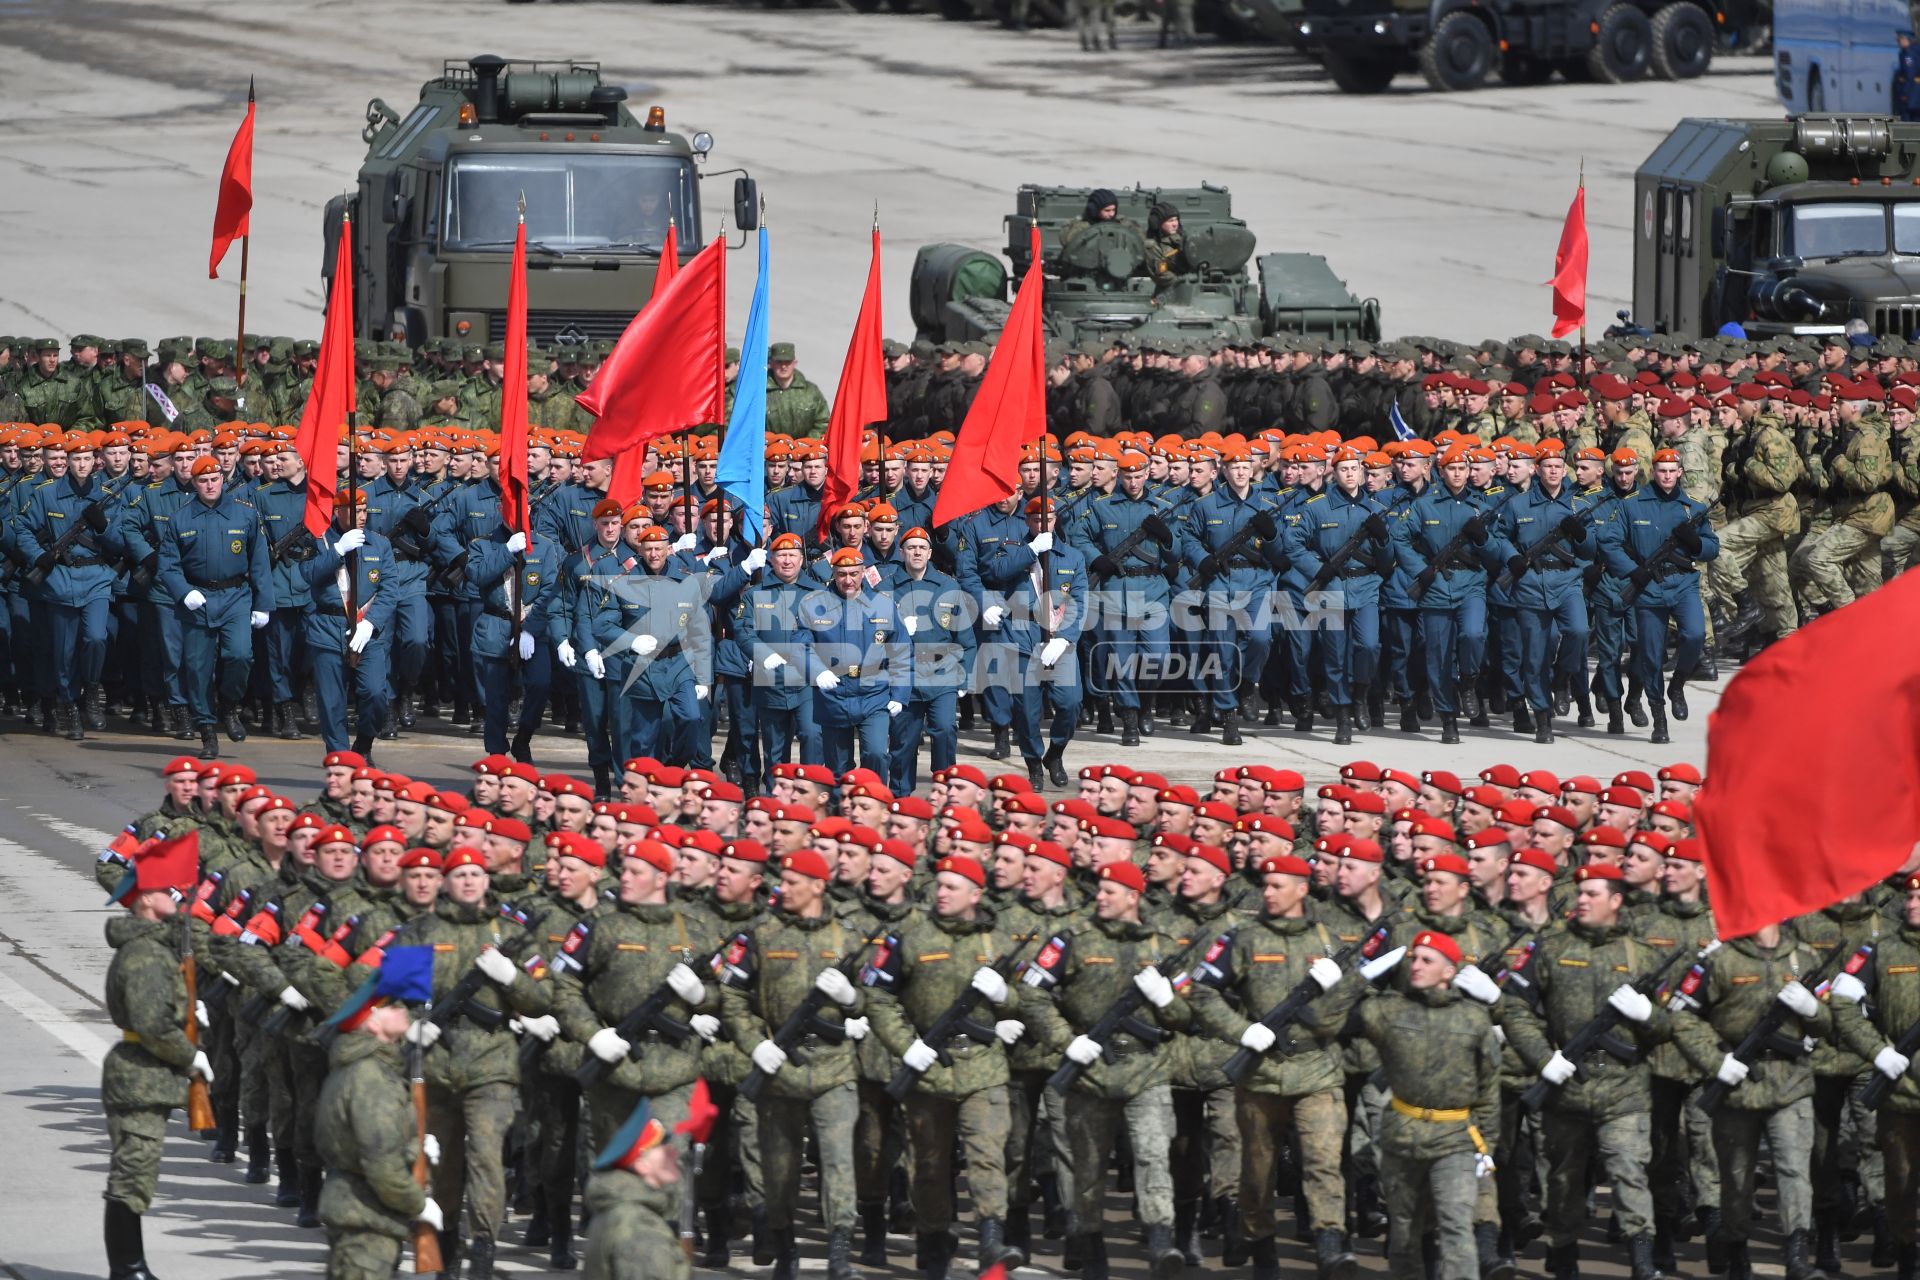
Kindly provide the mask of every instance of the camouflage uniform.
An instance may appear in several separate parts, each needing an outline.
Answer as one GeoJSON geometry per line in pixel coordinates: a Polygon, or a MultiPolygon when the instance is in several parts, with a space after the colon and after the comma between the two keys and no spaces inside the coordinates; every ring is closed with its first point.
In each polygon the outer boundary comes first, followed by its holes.
{"type": "Polygon", "coordinates": [[[692,1270],[668,1214],[672,1191],[653,1188],[624,1168],[597,1169],[588,1186],[584,1202],[594,1224],[583,1273],[587,1280],[690,1280],[692,1270]]]}
{"type": "Polygon", "coordinates": [[[1804,474],[1804,465],[1778,417],[1762,413],[1750,425],[1747,437],[1730,450],[1727,501],[1732,521],[1718,530],[1722,549],[1707,572],[1716,605],[1727,612],[1736,608],[1748,591],[1750,565],[1753,594],[1776,634],[1789,635],[1799,625],[1788,577],[1786,540],[1798,530],[1798,504],[1792,489],[1804,474]]]}
{"type": "Polygon", "coordinates": [[[1920,429],[1910,427],[1890,438],[1889,444],[1893,454],[1891,487],[1896,496],[1897,523],[1881,542],[1881,550],[1887,561],[1886,572],[1888,581],[1913,565],[1920,546],[1920,429]]]}
{"type": "Polygon", "coordinates": [[[796,370],[790,384],[784,388],[779,386],[771,374],[767,374],[766,405],[767,428],[770,433],[783,433],[795,439],[824,437],[829,419],[829,408],[824,395],[816,385],[796,370]]]}
{"type": "MultiPolygon", "coordinates": [[[[546,1221],[551,1237],[571,1234],[571,1210],[577,1165],[581,1092],[574,1075],[584,1061],[584,1043],[562,1035],[535,1052],[533,1070],[524,1072],[521,1083],[526,1115],[526,1147],[533,1190],[535,1221],[546,1221]]],[[[548,971],[554,977],[556,1014],[561,1007],[563,987],[578,987],[560,980],[571,959],[562,951],[572,931],[583,919],[592,920],[605,908],[598,899],[584,910],[571,901],[545,895],[527,905],[528,925],[542,954],[554,957],[548,971]]]]}
{"type": "Polygon", "coordinates": [[[1830,526],[1816,536],[1808,536],[1789,562],[1797,581],[1813,602],[1835,609],[1853,602],[1857,595],[1880,584],[1880,540],[1894,528],[1894,497],[1886,490],[1894,471],[1886,424],[1877,414],[1869,414],[1849,432],[1845,450],[1831,462],[1833,496],[1830,526]]]}
{"type": "Polygon", "coordinates": [[[340,1036],[331,1048],[329,1073],[317,1105],[320,1154],[328,1173],[320,1203],[320,1217],[328,1236],[327,1280],[390,1280],[427,1196],[411,1174],[420,1144],[400,1047],[360,1032],[340,1036]]]}
{"type": "MultiPolygon", "coordinates": [[[[711,1244],[714,1231],[725,1233],[730,1223],[731,1174],[736,1167],[740,1173],[748,1209],[759,1212],[763,1205],[763,1180],[758,1131],[758,1107],[735,1094],[735,1088],[752,1068],[746,1054],[751,1047],[734,1042],[723,1025],[720,1036],[702,1050],[701,1071],[719,1115],[709,1139],[709,1154],[697,1174],[696,1197],[705,1214],[711,1244]]],[[[722,929],[733,934],[751,929],[766,910],[756,899],[734,905],[710,899],[705,905],[722,929]]],[[[724,980],[724,963],[714,968],[715,980],[724,980]]]]}
{"type": "MultiPolygon", "coordinates": [[[[1006,1162],[1009,1191],[1009,1239],[1024,1246],[1027,1212],[1037,1189],[1051,1214],[1072,1202],[1072,1163],[1061,1098],[1044,1085],[1057,1064],[1057,1055],[1048,1053],[1031,1029],[1008,1049],[1010,1125],[1006,1162]]],[[[1062,936],[1082,914],[1078,898],[1070,894],[1058,907],[1044,908],[1024,898],[1005,910],[1001,919],[1011,942],[1024,955],[1036,954],[1046,937],[1062,936]]]]}
{"type": "Polygon", "coordinates": [[[157,1185],[169,1111],[186,1105],[188,1069],[196,1051],[184,1032],[185,1020],[192,1016],[180,967],[179,943],[184,924],[180,921],[151,921],[120,915],[107,922],[106,939],[114,954],[106,980],[107,1013],[122,1037],[107,1054],[102,1070],[101,1100],[106,1112],[111,1151],[105,1198],[141,1215],[150,1207],[157,1185]]]}
{"type": "MultiPolygon", "coordinates": [[[[1680,1234],[1680,1223],[1691,1205],[1705,1223],[1719,1213],[1720,1195],[1719,1169],[1712,1142],[1711,1121],[1698,1102],[1699,1087],[1705,1078],[1671,1039],[1655,1047],[1649,1057],[1652,1125],[1651,1159],[1648,1174],[1655,1215],[1657,1253],[1680,1234]]],[[[1698,951],[1717,937],[1711,909],[1704,899],[1693,904],[1662,898],[1656,910],[1641,917],[1640,931],[1649,946],[1667,950],[1683,944],[1698,951]]],[[[1686,982],[1684,975],[1668,982],[1669,992],[1678,992],[1686,982]]]]}
{"type": "MultiPolygon", "coordinates": [[[[904,1201],[907,1182],[905,1171],[907,1115],[885,1089],[901,1062],[878,1035],[870,1035],[855,1046],[859,1107],[854,1143],[855,1187],[863,1228],[869,1242],[884,1237],[890,1185],[896,1178],[901,1185],[896,1199],[904,1201]]],[[[911,897],[897,904],[883,903],[864,892],[837,904],[838,913],[847,927],[859,930],[865,943],[880,942],[916,911],[911,897]]]]}
{"type": "MultiPolygon", "coordinates": [[[[1867,1061],[1920,1022],[1920,929],[1902,924],[1896,933],[1881,938],[1870,962],[1857,975],[1868,995],[1864,1003],[1838,998],[1831,1003],[1841,1045],[1867,1061]]],[[[1878,1116],[1878,1146],[1885,1162],[1887,1227],[1899,1250],[1903,1271],[1910,1273],[1915,1263],[1917,1239],[1916,1207],[1920,1205],[1920,1076],[1910,1068],[1895,1084],[1878,1116]]]]}
{"type": "MultiPolygon", "coordinates": [[[[1852,1220],[1856,1196],[1877,1207],[1883,1195],[1882,1165],[1875,1149],[1875,1114],[1859,1104],[1857,1095],[1872,1074],[1871,1060],[1846,1047],[1836,1029],[1815,1045],[1812,1056],[1814,1139],[1811,1172],[1815,1189],[1814,1212],[1822,1248],[1852,1220]]],[[[1869,899],[1842,902],[1796,919],[1791,927],[1799,940],[1824,958],[1839,946],[1854,952],[1864,945],[1878,946],[1883,936],[1892,934],[1896,927],[1869,899]]]]}

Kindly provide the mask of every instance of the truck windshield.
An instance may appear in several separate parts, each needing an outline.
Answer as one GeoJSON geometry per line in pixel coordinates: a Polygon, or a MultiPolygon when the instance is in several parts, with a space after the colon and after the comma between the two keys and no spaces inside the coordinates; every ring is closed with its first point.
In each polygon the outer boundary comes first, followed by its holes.
{"type": "Polygon", "coordinates": [[[1894,243],[1896,253],[1920,255],[1920,204],[1902,204],[1896,203],[1893,207],[1894,243]]]}
{"type": "Polygon", "coordinates": [[[1886,205],[1875,202],[1800,203],[1791,208],[1783,249],[1786,254],[1806,259],[1815,259],[1842,256],[1878,256],[1887,253],[1886,205]]]}
{"type": "Polygon", "coordinates": [[[451,163],[447,185],[443,247],[453,250],[510,250],[515,237],[517,201],[525,193],[527,234],[530,247],[564,253],[612,249],[631,252],[658,251],[672,219],[682,249],[699,246],[697,190],[692,165],[682,157],[577,152],[493,153],[456,157],[451,163]]]}

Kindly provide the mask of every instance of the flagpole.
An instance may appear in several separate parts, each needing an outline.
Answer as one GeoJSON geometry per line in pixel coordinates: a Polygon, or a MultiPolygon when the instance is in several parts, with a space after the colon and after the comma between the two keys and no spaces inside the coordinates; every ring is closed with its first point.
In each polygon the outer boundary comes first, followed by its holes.
{"type": "MultiPolygon", "coordinates": [[[[1576,381],[1583,395],[1587,394],[1589,383],[1587,368],[1587,338],[1586,309],[1583,304],[1579,337],[1579,354],[1576,381]]],[[[1584,196],[1584,157],[1582,155],[1579,168],[1578,191],[1584,196]]],[[[1583,198],[1581,202],[1583,227],[1584,230],[1584,202],[1583,198]]]]}
{"type": "MultiPolygon", "coordinates": [[[[509,652],[513,657],[516,670],[523,670],[523,661],[520,657],[519,633],[522,629],[523,586],[525,563],[525,550],[515,554],[513,571],[509,588],[509,610],[512,615],[514,633],[509,640],[509,652]]],[[[525,198],[523,189],[519,194],[517,208],[517,236],[524,225],[525,198]]],[[[524,494],[519,503],[523,520],[530,525],[530,494],[524,494]]],[[[504,482],[507,477],[506,461],[502,458],[502,498],[507,497],[507,487],[504,482]]],[[[530,541],[530,530],[515,530],[510,532],[520,532],[530,541]]],[[[509,290],[514,286],[509,282],[509,290]]]]}
{"type": "MultiPolygon", "coordinates": [[[[357,577],[358,551],[349,551],[345,559],[347,575],[347,594],[344,601],[346,631],[347,661],[348,667],[357,668],[360,655],[351,650],[351,639],[358,620],[357,577]]],[[[354,399],[348,410],[349,448],[348,486],[349,498],[348,508],[352,527],[357,527],[360,494],[357,467],[357,379],[354,386],[354,399]]]]}
{"type": "MultiPolygon", "coordinates": [[[[1053,508],[1048,480],[1047,451],[1049,436],[1043,413],[1041,430],[1039,436],[1039,478],[1038,495],[1042,502],[1042,512],[1049,534],[1053,529],[1053,508]]],[[[1051,549],[1041,552],[1042,590],[1039,601],[1042,613],[1043,639],[1050,641],[1053,637],[1053,609],[1050,599],[1053,586],[1051,576],[1051,549]]],[[[1030,251],[1032,260],[1038,261],[1042,251],[1040,230],[1036,222],[1030,229],[1030,251]]],[[[1035,279],[1035,288],[1043,288],[1043,277],[1035,279]]],[[[1045,371],[1043,367],[1041,382],[1045,387],[1045,371]]]]}
{"type": "MultiPolygon", "coordinates": [[[[245,402],[246,364],[245,325],[249,264],[250,230],[250,211],[247,230],[241,237],[242,252],[239,282],[236,349],[235,347],[235,378],[238,391],[236,409],[244,412],[245,402]]],[[[253,112],[255,101],[254,79],[250,76],[248,100],[249,116],[253,112]]]]}

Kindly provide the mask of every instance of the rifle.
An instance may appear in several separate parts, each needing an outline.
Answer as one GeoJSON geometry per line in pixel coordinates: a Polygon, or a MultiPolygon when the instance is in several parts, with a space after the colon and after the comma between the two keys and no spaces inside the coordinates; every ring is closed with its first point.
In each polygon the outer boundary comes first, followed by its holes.
{"type": "Polygon", "coordinates": [[[1497,587],[1504,592],[1511,592],[1520,577],[1532,569],[1535,563],[1557,547],[1570,536],[1565,529],[1566,519],[1578,521],[1583,535],[1592,527],[1593,520],[1604,506],[1627,496],[1615,491],[1606,498],[1582,511],[1572,512],[1558,523],[1542,538],[1517,557],[1521,562],[1517,570],[1511,567],[1503,571],[1496,581],[1497,587]]]}
{"type": "MultiPolygon", "coordinates": [[[[934,1051],[941,1066],[952,1067],[952,1059],[946,1047],[955,1036],[963,1034],[979,1044],[989,1044],[995,1037],[994,1028],[974,1021],[972,1015],[985,996],[969,984],[918,1038],[934,1051]]],[[[895,1072],[885,1087],[887,1094],[896,1101],[904,1100],[921,1076],[911,1068],[902,1064],[895,1072]]],[[[992,968],[1004,980],[1010,980],[1024,961],[1020,954],[1024,947],[1014,947],[996,960],[992,968]]]]}
{"type": "MultiPolygon", "coordinates": [[[[1170,546],[1173,540],[1173,532],[1158,513],[1151,513],[1111,551],[1096,557],[1092,567],[1097,571],[1101,559],[1113,566],[1110,572],[1101,573],[1102,580],[1118,575],[1124,567],[1124,561],[1149,535],[1164,548],[1170,546]]],[[[1153,569],[1165,569],[1165,564],[1154,564],[1153,569]]]]}
{"type": "Polygon", "coordinates": [[[296,522],[295,527],[283,537],[269,546],[269,557],[271,565],[278,565],[302,535],[311,536],[303,523],[296,522]]]}
{"type": "Polygon", "coordinates": [[[25,571],[22,578],[28,586],[39,588],[68,551],[85,535],[103,533],[108,526],[104,506],[118,495],[103,494],[85,508],[53,544],[44,550],[25,571]]]}
{"type": "MultiPolygon", "coordinates": [[[[181,957],[180,966],[186,994],[185,1034],[190,1044],[198,1051],[200,1040],[197,1013],[197,982],[196,961],[193,953],[190,918],[183,916],[181,926],[181,957]]],[[[187,1116],[190,1131],[201,1133],[214,1131],[219,1127],[211,1105],[208,1083],[189,1072],[187,1116]]]]}
{"type": "MultiPolygon", "coordinates": [[[[1639,563],[1634,574],[1630,575],[1621,597],[1622,607],[1631,605],[1646,587],[1651,584],[1663,560],[1680,550],[1677,537],[1680,528],[1692,528],[1695,522],[1691,521],[1675,529],[1650,555],[1639,563]]],[[[1693,561],[1689,560],[1683,565],[1682,569],[1691,569],[1693,561]]]]}
{"type": "MultiPolygon", "coordinates": [[[[772,1043],[792,1057],[792,1047],[805,1035],[811,1032],[819,1035],[833,1043],[843,1043],[846,1037],[842,1026],[826,1022],[819,1017],[820,1010],[829,998],[816,985],[812,985],[800,1002],[789,1014],[770,1039],[772,1043]]],[[[757,1101],[769,1077],[756,1064],[737,1087],[738,1095],[750,1101],[757,1101]]],[[[854,961],[863,961],[874,940],[870,939],[857,950],[834,967],[851,980],[860,967],[854,961]]]]}
{"type": "MultiPolygon", "coordinates": [[[[1318,982],[1310,976],[1303,978],[1279,1003],[1258,1021],[1278,1035],[1302,1015],[1310,1003],[1324,992],[1318,982]]],[[[1223,1070],[1229,1080],[1237,1086],[1265,1055],[1242,1046],[1224,1063],[1223,1070]]],[[[1362,944],[1357,942],[1338,948],[1329,958],[1343,965],[1362,944]]],[[[1383,939],[1388,931],[1383,927],[1368,938],[1368,943],[1383,939]]]]}
{"type": "MultiPolygon", "coordinates": [[[[1641,1056],[1637,1047],[1623,1043],[1613,1033],[1623,1020],[1623,1015],[1608,1004],[1571,1036],[1558,1052],[1575,1064],[1575,1078],[1585,1078],[1579,1063],[1591,1051],[1598,1048],[1630,1066],[1638,1061],[1641,1056]]],[[[1673,965],[1692,948],[1683,943],[1664,956],[1659,965],[1643,974],[1630,984],[1641,995],[1651,996],[1658,988],[1673,965]]],[[[1521,1103],[1529,1112],[1538,1112],[1558,1087],[1543,1077],[1535,1080],[1521,1095],[1521,1103]]],[[[1710,957],[1722,944],[1716,939],[1697,953],[1694,961],[1698,963],[1710,957]]]]}
{"type": "MultiPolygon", "coordinates": [[[[1859,1097],[1861,1104],[1870,1110],[1877,1110],[1886,1100],[1898,1082],[1876,1069],[1870,1073],[1870,1079],[1862,1088],[1859,1097]]],[[[1911,1059],[1920,1052],[1920,1021],[1910,1026],[1893,1046],[1896,1051],[1911,1059]]]]}
{"type": "MultiPolygon", "coordinates": [[[[1792,1011],[1775,997],[1729,1056],[1750,1067],[1762,1053],[1769,1051],[1794,1059],[1806,1057],[1811,1051],[1810,1043],[1803,1040],[1790,1040],[1780,1035],[1780,1027],[1792,1011]]],[[[1838,945],[1807,976],[1797,979],[1811,991],[1824,983],[1841,960],[1855,954],[1838,945]]],[[[1703,1085],[1698,1104],[1710,1115],[1724,1102],[1732,1087],[1715,1077],[1703,1085]]],[[[1871,956],[1872,944],[1866,944],[1857,954],[1871,956]]]]}
{"type": "Polygon", "coordinates": [[[1212,580],[1228,569],[1228,561],[1253,539],[1270,540],[1276,535],[1278,525],[1272,510],[1268,509],[1259,512],[1231,536],[1216,550],[1203,559],[1187,589],[1204,589],[1212,580]]]}
{"type": "MultiPolygon", "coordinates": [[[[1150,1045],[1157,1045],[1167,1039],[1171,1033],[1141,1021],[1135,1015],[1147,999],[1131,981],[1127,988],[1085,1034],[1101,1046],[1103,1060],[1113,1060],[1107,1044],[1115,1034],[1123,1031],[1150,1045]]],[[[1066,1058],[1047,1080],[1046,1088],[1064,1096],[1086,1068],[1072,1058],[1066,1058]]],[[[1213,942],[1214,936],[1204,936],[1156,967],[1164,976],[1180,972],[1187,958],[1200,941],[1213,942]]]]}
{"type": "Polygon", "coordinates": [[[1362,542],[1369,540],[1373,537],[1368,525],[1374,515],[1379,515],[1384,522],[1384,514],[1373,513],[1323,563],[1321,568],[1310,581],[1306,589],[1307,593],[1323,590],[1334,578],[1359,549],[1362,542]]]}
{"type": "MultiPolygon", "coordinates": [[[[648,1031],[655,1031],[675,1046],[683,1045],[695,1034],[691,1025],[670,1016],[664,1011],[669,1002],[678,998],[670,983],[663,980],[649,995],[625,1015],[615,1027],[617,1034],[629,1043],[627,1059],[636,1059],[642,1048],[642,1038],[648,1031]]],[[[589,1089],[601,1081],[615,1066],[589,1053],[573,1077],[582,1089],[589,1089]]],[[[689,965],[697,974],[703,968],[710,972],[717,953],[699,966],[689,965]]],[[[534,1044],[542,1044],[536,1039],[530,1038],[534,1044]]]]}
{"type": "MultiPolygon", "coordinates": [[[[412,1175],[417,1184],[430,1193],[430,1168],[424,1145],[428,1132],[426,1088],[424,1078],[424,1050],[417,1044],[410,1043],[407,1058],[411,1097],[416,1123],[416,1137],[422,1146],[414,1161],[412,1175]]],[[[415,1275],[440,1273],[444,1268],[438,1233],[427,1222],[416,1221],[411,1225],[415,1275]]]]}
{"type": "Polygon", "coordinates": [[[1473,541],[1476,546],[1484,542],[1486,532],[1497,515],[1520,490],[1510,488],[1499,503],[1476,514],[1437,552],[1430,558],[1427,567],[1413,580],[1411,593],[1416,602],[1421,601],[1441,571],[1450,567],[1447,562],[1458,554],[1466,541],[1473,541]]]}
{"type": "MultiPolygon", "coordinates": [[[[296,935],[309,949],[344,970],[351,962],[340,945],[359,925],[359,916],[351,916],[322,943],[310,930],[297,931],[296,935]]],[[[295,1016],[294,1009],[283,1005],[268,1016],[259,1028],[265,1033],[278,1034],[284,1032],[295,1016]]]]}

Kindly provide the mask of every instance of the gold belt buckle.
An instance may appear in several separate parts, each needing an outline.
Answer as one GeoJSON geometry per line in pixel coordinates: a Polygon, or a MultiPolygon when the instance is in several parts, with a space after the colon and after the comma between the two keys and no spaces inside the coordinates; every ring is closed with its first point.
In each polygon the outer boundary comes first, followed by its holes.
{"type": "Polygon", "coordinates": [[[845,677],[858,679],[860,675],[860,667],[857,665],[851,665],[844,670],[845,677]]]}

